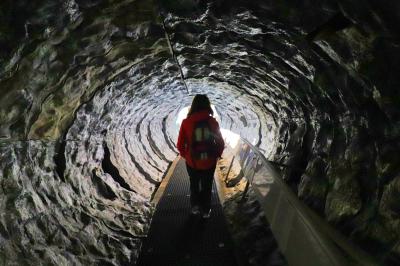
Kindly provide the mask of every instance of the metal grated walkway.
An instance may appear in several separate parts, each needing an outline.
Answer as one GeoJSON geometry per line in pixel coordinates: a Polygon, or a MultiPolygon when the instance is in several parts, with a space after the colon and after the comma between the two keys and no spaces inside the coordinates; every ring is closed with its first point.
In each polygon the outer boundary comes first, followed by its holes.
{"type": "Polygon", "coordinates": [[[153,218],[148,236],[144,241],[137,265],[144,266],[237,266],[233,251],[233,244],[227,229],[221,205],[220,205],[214,181],[213,186],[211,209],[211,217],[206,220],[196,217],[190,216],[190,199],[189,178],[186,169],[185,162],[181,159],[177,164],[173,174],[158,204],[153,218]]]}

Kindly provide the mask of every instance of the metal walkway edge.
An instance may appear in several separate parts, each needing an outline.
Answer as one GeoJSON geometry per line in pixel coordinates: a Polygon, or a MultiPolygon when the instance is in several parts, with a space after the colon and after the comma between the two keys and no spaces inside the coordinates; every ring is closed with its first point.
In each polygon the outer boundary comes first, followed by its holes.
{"type": "Polygon", "coordinates": [[[190,200],[189,177],[186,170],[185,162],[181,159],[177,164],[175,169],[156,208],[151,224],[149,233],[143,244],[137,265],[142,266],[235,266],[237,265],[233,250],[233,243],[229,234],[220,202],[218,198],[215,181],[213,183],[211,210],[211,217],[205,220],[190,215],[190,200]]]}

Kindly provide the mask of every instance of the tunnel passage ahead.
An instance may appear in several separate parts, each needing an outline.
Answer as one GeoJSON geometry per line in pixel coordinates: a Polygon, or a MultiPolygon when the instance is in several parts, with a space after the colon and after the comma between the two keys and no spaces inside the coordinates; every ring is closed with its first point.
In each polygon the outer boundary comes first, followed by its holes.
{"type": "Polygon", "coordinates": [[[399,168],[399,99],[397,14],[380,3],[355,1],[351,3],[332,0],[317,4],[267,1],[202,1],[197,5],[173,5],[173,1],[160,2],[140,0],[114,1],[36,1],[1,2],[0,53],[0,172],[2,185],[1,244],[0,252],[5,261],[26,264],[49,262],[86,264],[95,263],[123,264],[135,261],[142,237],[146,235],[152,211],[149,200],[169,164],[175,156],[176,120],[179,111],[190,103],[193,93],[207,93],[220,115],[222,127],[255,141],[269,159],[294,166],[294,170],[285,170],[284,177],[301,199],[363,247],[384,261],[393,260],[400,255],[398,218],[399,168]]]}
{"type": "Polygon", "coordinates": [[[174,167],[173,172],[157,205],[157,208],[153,217],[150,230],[148,236],[144,242],[138,262],[138,266],[177,265],[222,265],[233,266],[238,265],[236,262],[233,245],[224,217],[223,210],[218,198],[217,188],[214,181],[211,199],[211,215],[209,219],[204,220],[190,214],[190,184],[184,160],[180,157],[174,167]]]}

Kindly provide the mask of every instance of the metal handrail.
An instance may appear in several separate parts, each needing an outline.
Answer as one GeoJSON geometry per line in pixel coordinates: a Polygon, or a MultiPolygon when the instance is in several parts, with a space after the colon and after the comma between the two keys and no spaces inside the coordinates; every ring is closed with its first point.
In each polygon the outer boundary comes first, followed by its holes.
{"type": "Polygon", "coordinates": [[[299,199],[283,180],[279,170],[275,168],[273,164],[267,160],[263,154],[247,140],[240,139],[238,144],[233,154],[231,166],[234,160],[238,160],[242,171],[248,181],[246,186],[251,185],[265,213],[266,217],[270,224],[272,231],[280,249],[290,265],[299,266],[317,266],[374,265],[378,265],[375,259],[355,245],[313,211],[301,201],[299,199]]]}

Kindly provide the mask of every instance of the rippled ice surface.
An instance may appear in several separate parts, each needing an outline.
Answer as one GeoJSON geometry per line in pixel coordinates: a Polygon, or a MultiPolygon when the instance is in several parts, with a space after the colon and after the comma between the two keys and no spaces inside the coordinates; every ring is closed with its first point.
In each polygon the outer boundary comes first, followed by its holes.
{"type": "Polygon", "coordinates": [[[398,4],[371,6],[360,1],[346,2],[301,3],[264,1],[238,2],[213,1],[207,6],[202,1],[190,11],[180,12],[173,8],[160,13],[155,2],[147,0],[112,0],[22,1],[0,3],[0,138],[1,213],[0,218],[0,259],[10,264],[114,264],[135,263],[142,236],[146,234],[152,211],[149,201],[169,164],[176,157],[177,118],[180,110],[190,105],[193,94],[206,92],[214,105],[222,128],[246,138],[260,148],[269,159],[296,167],[283,171],[285,179],[302,199],[322,216],[346,233],[372,253],[399,255],[398,237],[399,131],[398,72],[399,50],[393,23],[398,16],[393,11],[398,4]],[[323,28],[311,41],[303,36],[339,12],[351,21],[345,29],[323,28]]]}

